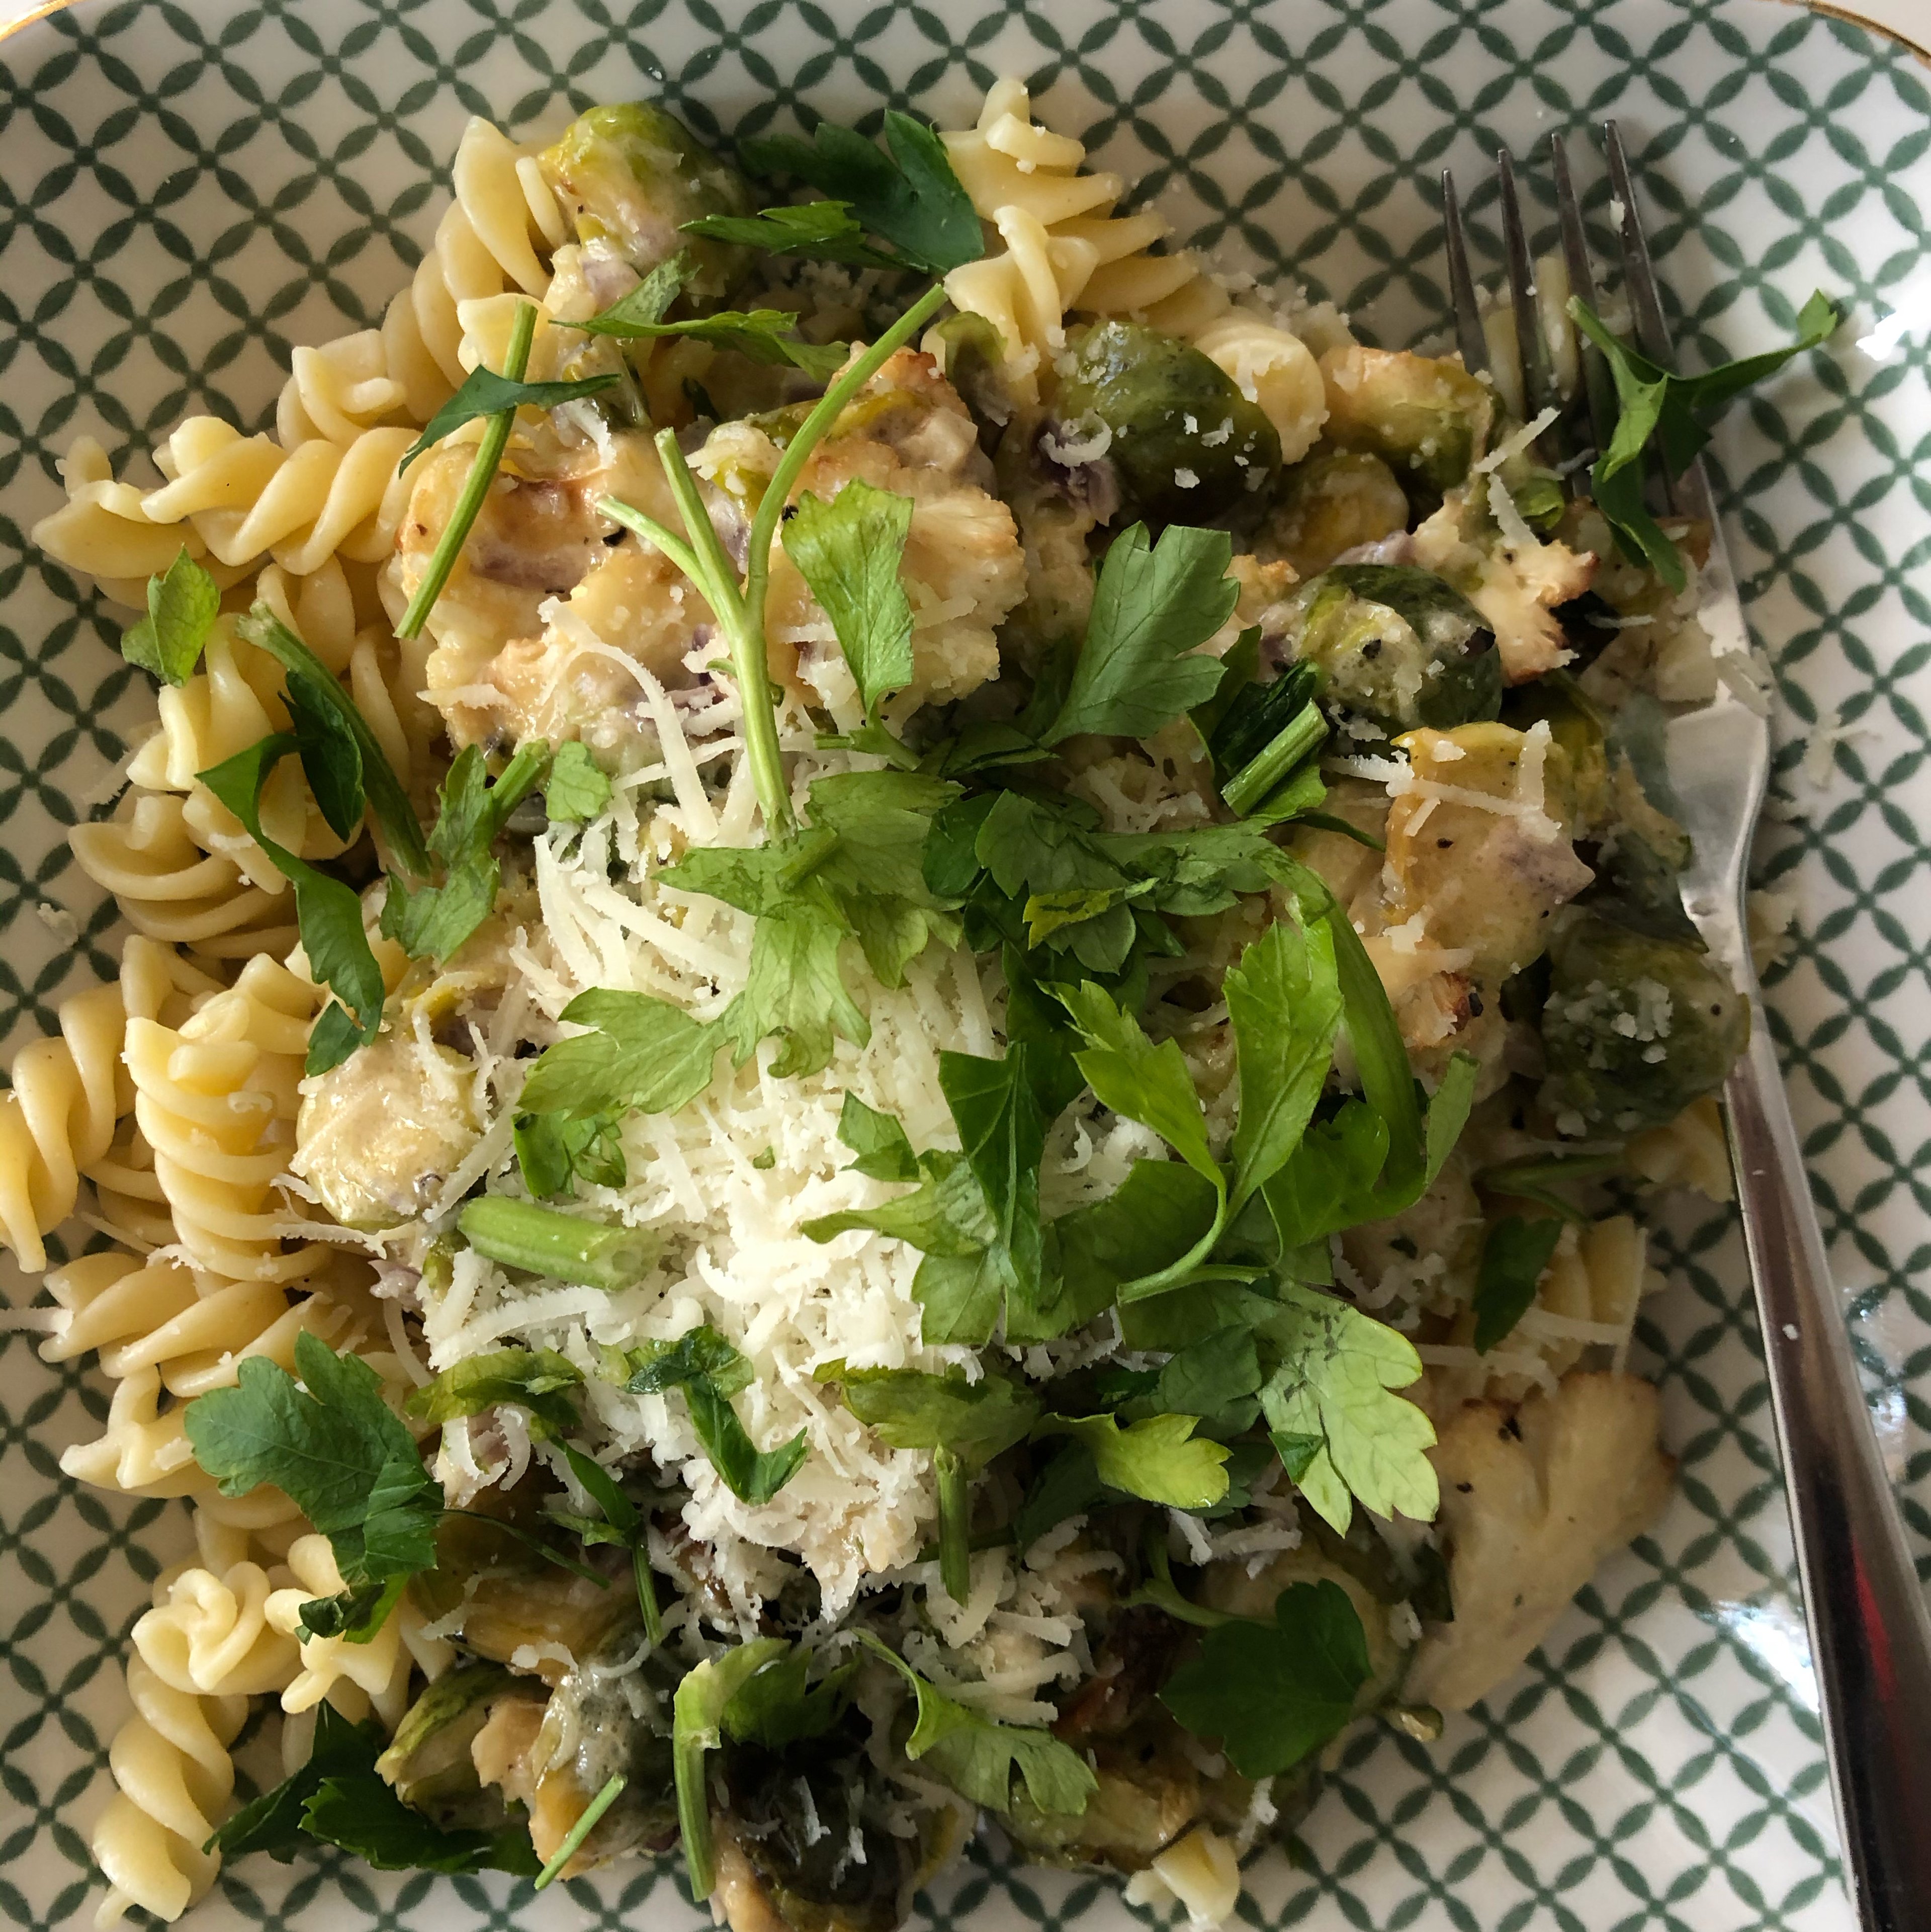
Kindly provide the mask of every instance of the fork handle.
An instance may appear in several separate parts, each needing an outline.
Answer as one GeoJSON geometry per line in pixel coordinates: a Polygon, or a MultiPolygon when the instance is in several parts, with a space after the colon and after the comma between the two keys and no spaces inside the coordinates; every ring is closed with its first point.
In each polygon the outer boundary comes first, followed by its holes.
{"type": "Polygon", "coordinates": [[[1931,1924],[1931,1618],[1882,1464],[1849,1342],[1843,1305],[1831,1282],[1819,1228],[1771,1041],[1761,1022],[1725,1087],[1726,1118],[1810,1629],[1824,1736],[1833,1772],[1847,1881],[1863,1932],[1921,1932],[1931,1924]]]}

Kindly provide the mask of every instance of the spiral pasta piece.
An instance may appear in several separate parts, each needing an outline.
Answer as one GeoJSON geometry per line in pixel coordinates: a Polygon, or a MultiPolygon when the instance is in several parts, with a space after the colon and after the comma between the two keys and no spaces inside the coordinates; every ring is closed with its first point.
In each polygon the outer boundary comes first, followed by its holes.
{"type": "Polygon", "coordinates": [[[100,1226],[125,1249],[142,1256],[172,1244],[175,1234],[163,1190],[154,1170],[153,1152],[131,1115],[122,1120],[106,1154],[88,1166],[86,1177],[94,1188],[100,1226]]]}
{"type": "Polygon", "coordinates": [[[1695,1101],[1672,1120],[1634,1135],[1628,1143],[1625,1156],[1630,1168],[1653,1187],[1692,1190],[1718,1203],[1731,1200],[1735,1188],[1728,1146],[1719,1106],[1714,1096],[1704,1096],[1695,1101]]]}
{"type": "Polygon", "coordinates": [[[135,1624],[132,1638],[137,1654],[168,1688],[187,1694],[244,1697],[281,1693],[300,1668],[300,1651],[293,1637],[272,1624],[265,1613],[273,1590],[268,1571],[254,1562],[240,1559],[220,1572],[196,1564],[179,1571],[157,1589],[154,1606],[135,1624]]]}
{"type": "Polygon", "coordinates": [[[0,1096],[0,1239],[24,1268],[37,1271],[47,1264],[43,1237],[73,1211],[82,1174],[109,1154],[118,1120],[133,1104],[133,1093],[120,1062],[129,1018],[156,1016],[178,997],[214,983],[146,939],[129,941],[118,981],[72,996],[58,1009],[59,1035],[31,1043],[16,1056],[11,1070],[11,1090],[0,1096]]]}
{"type": "Polygon", "coordinates": [[[36,548],[56,562],[94,578],[109,598],[133,608],[144,608],[147,578],[166,569],[185,544],[191,556],[205,562],[205,545],[195,532],[167,530],[156,525],[144,514],[141,490],[113,478],[107,454],[95,438],[77,437],[58,466],[67,494],[62,506],[34,525],[31,540],[36,548]]]}
{"type": "Polygon", "coordinates": [[[1151,210],[1120,216],[1111,212],[1124,186],[1117,173],[1084,170],[1085,152],[1080,142],[1034,124],[1024,85],[1009,77],[993,84],[974,128],[943,133],[949,156],[978,214],[996,229],[1005,249],[952,271],[946,282],[955,307],[981,315],[997,328],[1006,344],[1007,376],[1022,402],[1036,400],[1038,371],[1064,347],[1068,314],[1132,317],[1195,344],[1259,405],[1280,434],[1284,461],[1297,460],[1312,445],[1326,417],[1325,394],[1315,356],[1295,334],[1252,309],[1237,306],[1194,251],[1150,252],[1171,232],[1169,224],[1151,210]]]}
{"type": "Polygon", "coordinates": [[[326,560],[315,572],[298,578],[273,562],[262,568],[253,588],[253,600],[267,604],[280,622],[305,643],[338,677],[346,670],[358,640],[382,616],[373,566],[346,566],[338,555],[326,560]]]}
{"type": "Polygon", "coordinates": [[[266,554],[297,577],[309,574],[339,550],[358,561],[375,562],[388,554],[407,497],[409,484],[397,468],[415,433],[406,426],[368,429],[343,445],[320,438],[285,450],[265,434],[246,438],[220,418],[190,418],[173,432],[155,459],[167,481],[143,500],[144,514],[158,524],[190,523],[218,562],[244,569],[266,554]]]}
{"type": "Polygon", "coordinates": [[[406,411],[406,396],[403,386],[388,374],[384,339],[378,329],[367,329],[340,337],[319,346],[295,346],[291,355],[291,374],[278,398],[275,434],[284,448],[292,450],[307,442],[325,440],[345,446],[367,430],[406,411]]]}
{"type": "Polygon", "coordinates": [[[326,1699],[345,1715],[358,1720],[371,1711],[392,1731],[409,1704],[411,1673],[418,1666],[432,1681],[448,1666],[454,1652],[447,1640],[425,1634],[424,1619],[406,1594],[369,1642],[306,1635],[300,1623],[302,1606],[314,1597],[336,1594],[345,1587],[327,1538],[313,1534],[298,1538],[289,1550],[287,1564],[298,1582],[267,1597],[265,1613],[268,1624],[292,1638],[300,1635],[301,1670],[282,1693],[283,1708],[292,1714],[308,1711],[326,1699]]]}
{"type": "Polygon", "coordinates": [[[386,372],[400,388],[408,415],[424,422],[463,378],[462,304],[518,290],[541,301],[550,278],[543,255],[568,238],[563,217],[530,151],[511,141],[486,120],[472,118],[458,146],[453,170],[454,197],[409,287],[396,296],[386,313],[382,330],[386,372]]]}
{"type": "MultiPolygon", "coordinates": [[[[292,1373],[295,1341],[306,1330],[337,1351],[360,1347],[380,1324],[369,1294],[367,1264],[328,1250],[310,1250],[308,1292],[291,1298],[274,1281],[229,1282],[193,1270],[174,1256],[89,1255],[49,1274],[47,1286],[67,1318],[42,1346],[43,1358],[61,1362],[97,1350],[102,1369],[116,1380],[106,1424],[98,1438],[70,1447],[60,1458],[64,1473],[100,1487],[151,1496],[194,1496],[215,1520],[233,1519],[243,1503],[214,1496],[212,1484],[194,1461],[182,1421],[187,1402],[210,1389],[235,1383],[242,1361],[259,1356],[292,1373]]],[[[293,1508],[281,1498],[282,1510],[260,1516],[258,1528],[287,1521],[293,1508]]],[[[265,1492],[259,1508],[267,1508],[274,1492],[265,1492]]]]}
{"type": "Polygon", "coordinates": [[[219,1866],[218,1856],[202,1849],[220,1817],[233,1789],[234,1769],[228,1748],[246,1718],[246,1698],[204,1696],[171,1685],[141,1652],[138,1640],[127,1666],[127,1684],[136,1714],[115,1736],[109,1747],[109,1766],[118,1790],[90,1835],[91,1850],[109,1886],[94,1922],[99,1928],[113,1925],[133,1906],[172,1922],[210,1889],[219,1866]]]}
{"type": "Polygon", "coordinates": [[[101,1436],[63,1450],[59,1462],[64,1474],[103,1489],[151,1498],[170,1498],[201,1494],[213,1489],[212,1481],[195,1461],[183,1425],[183,1406],[164,1399],[159,1373],[151,1366],[126,1378],[115,1384],[101,1436]]]}
{"type": "Polygon", "coordinates": [[[286,951],[296,942],[292,899],[250,880],[229,856],[207,852],[197,843],[188,818],[189,800],[164,794],[133,794],[112,820],[74,827],[69,838],[77,861],[89,878],[113,895],[126,922],[150,942],[189,947],[214,959],[245,957],[261,951],[286,951]]]}
{"type": "Polygon", "coordinates": [[[223,1280],[292,1282],[325,1264],[328,1251],[287,1238],[298,1217],[277,1190],[292,1148],[307,1034],[318,1003],[317,988],[265,956],[250,959],[235,987],[213,996],[177,1029],[143,1019],[130,1022],[124,1057],[136,1089],[135,1115],[154,1153],[156,1172],[172,1208],[181,1249],[190,1264],[223,1280]]]}

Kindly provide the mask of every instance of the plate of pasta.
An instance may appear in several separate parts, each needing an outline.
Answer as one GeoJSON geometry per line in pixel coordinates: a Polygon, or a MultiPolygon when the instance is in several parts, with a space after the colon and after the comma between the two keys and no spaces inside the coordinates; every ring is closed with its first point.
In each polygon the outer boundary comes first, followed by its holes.
{"type": "MultiPolygon", "coordinates": [[[[1750,4],[1512,9],[1513,49],[1424,1],[1229,15],[1186,55],[1123,16],[1069,55],[1024,12],[860,23],[668,5],[624,28],[541,3],[500,31],[436,0],[397,17],[223,4],[196,12],[82,4],[8,40],[8,416],[10,1089],[0,1102],[0,1232],[17,1282],[4,1331],[10,1833],[0,1910],[19,1924],[614,1924],[647,1912],[750,1932],[892,1932],[909,1921],[1102,1922],[1829,1928],[1844,1916],[1715,1093],[1754,1025],[1786,1044],[1841,1279],[1884,1291],[1915,1238],[1891,1148],[1922,1140],[1921,1100],[1864,1067],[1922,1044],[1888,950],[1924,942],[1900,894],[1918,761],[1901,433],[1929,426],[1918,243],[1880,189],[1923,146],[1924,87],[1899,51],[1855,28],[1750,4]],[[1526,366],[1500,316],[1481,372],[1449,348],[1432,170],[1543,133],[1546,79],[1636,130],[1642,190],[1669,212],[1657,254],[1702,376],[1652,380],[1612,275],[1585,291],[1537,236],[1540,339],[1526,366]],[[1725,691],[1783,719],[1754,1010],[1684,914],[1665,728],[1725,691]],[[1708,440],[1756,638],[1730,650],[1702,622],[1711,530],[1642,497],[1645,452],[1708,440]],[[1762,113],[1750,160],[1683,122],[1678,87],[1762,113]],[[1861,125],[1816,153],[1798,78],[1861,125]],[[1590,356],[1621,398],[1615,438],[1589,438],[1590,356]]],[[[1908,1432],[1922,1311],[1876,1292],[1858,1331],[1908,1432]]]]}

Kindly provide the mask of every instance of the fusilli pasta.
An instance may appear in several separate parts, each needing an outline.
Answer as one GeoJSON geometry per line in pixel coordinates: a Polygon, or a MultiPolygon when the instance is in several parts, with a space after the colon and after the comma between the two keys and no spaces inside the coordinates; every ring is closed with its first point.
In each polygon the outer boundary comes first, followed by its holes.
{"type": "Polygon", "coordinates": [[[303,1279],[325,1264],[330,1250],[287,1238],[298,1231],[296,1212],[281,1199],[276,1187],[291,1152],[307,1035],[318,1003],[316,986],[262,955],[249,961],[235,988],[213,995],[177,1028],[142,1018],[129,1022],[125,1053],[135,1089],[135,1114],[155,1155],[156,1172],[172,1208],[180,1248],[193,1265],[222,1280],[288,1282],[303,1279]]]}
{"type": "Polygon", "coordinates": [[[344,1586],[328,1538],[313,1534],[297,1539],[289,1550],[287,1563],[296,1580],[266,1598],[265,1612],[268,1624],[292,1640],[300,1637],[300,1670],[282,1692],[282,1708],[291,1714],[306,1712],[326,1699],[344,1714],[358,1720],[372,1712],[391,1730],[406,1709],[412,1671],[418,1666],[433,1681],[453,1660],[453,1648],[445,1639],[424,1634],[424,1621],[406,1595],[367,1642],[301,1634],[301,1606],[316,1597],[337,1594],[344,1586]]]}
{"type": "Polygon", "coordinates": [[[382,328],[386,376],[400,388],[407,415],[424,422],[463,377],[462,304],[518,290],[540,300],[547,289],[550,274],[538,249],[551,250],[569,238],[562,215],[533,155],[479,117],[470,121],[459,145],[453,170],[454,199],[439,224],[434,241],[408,286],[391,302],[382,328]]]}
{"type": "Polygon", "coordinates": [[[135,1712],[110,1744],[109,1765],[117,1788],[91,1834],[92,1850],[110,1884],[95,1924],[109,1926],[133,1905],[172,1921],[210,1887],[220,1858],[202,1848],[226,1806],[235,1778],[228,1748],[244,1723],[250,1697],[280,1693],[301,1669],[298,1645],[266,1616],[276,1580],[252,1555],[251,1538],[291,1518],[293,1507],[273,1490],[237,1502],[211,1496],[196,1505],[194,1526],[200,1562],[175,1565],[157,1580],[151,1608],[134,1624],[126,1681],[135,1712]]]}
{"type": "Polygon", "coordinates": [[[25,1269],[43,1269],[46,1260],[42,1237],[73,1213],[82,1174],[109,1155],[117,1123],[133,1104],[133,1094],[120,1062],[128,1022],[185,1018],[187,999],[214,988],[214,983],[151,940],[129,940],[118,982],[75,994],[60,1006],[60,1035],[30,1043],[16,1056],[11,1070],[11,1090],[0,1097],[0,1239],[25,1269]]]}
{"type": "Polygon", "coordinates": [[[1149,252],[1171,232],[1168,223],[1150,210],[1119,217],[1111,212],[1125,185],[1117,173],[1084,171],[1082,144],[1033,123],[1026,87],[1009,77],[993,85],[974,128],[944,133],[949,155],[979,214],[997,230],[1005,250],[952,271],[946,284],[955,307],[982,315],[998,329],[1006,346],[1008,376],[1023,401],[1036,400],[1038,370],[1064,346],[1066,316],[1129,316],[1194,343],[1261,406],[1280,434],[1284,461],[1297,461],[1315,442],[1327,411],[1316,358],[1298,337],[1254,309],[1237,306],[1194,251],[1149,252]]]}
{"type": "Polygon", "coordinates": [[[100,1928],[113,1925],[132,1905],[171,1922],[209,1889],[219,1867],[218,1856],[203,1850],[232,1791],[235,1771],[227,1748],[245,1720],[247,1700],[241,1696],[207,1697],[169,1684],[139,1652],[138,1640],[127,1668],[127,1683],[136,1714],[116,1735],[109,1747],[109,1766],[117,1789],[90,1837],[91,1850],[109,1886],[94,1922],[100,1928]]]}

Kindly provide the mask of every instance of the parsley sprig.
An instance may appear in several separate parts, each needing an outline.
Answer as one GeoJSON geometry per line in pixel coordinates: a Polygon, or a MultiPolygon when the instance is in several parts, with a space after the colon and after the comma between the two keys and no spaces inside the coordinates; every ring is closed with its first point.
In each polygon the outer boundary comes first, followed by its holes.
{"type": "Polygon", "coordinates": [[[1682,476],[1710,439],[1705,417],[1801,352],[1822,345],[1843,319],[1837,305],[1820,291],[1814,292],[1797,316],[1797,340],[1774,350],[1722,364],[1696,376],[1684,376],[1657,364],[1616,336],[1579,296],[1570,298],[1567,313],[1608,360],[1621,410],[1614,434],[1591,471],[1593,500],[1614,527],[1620,544],[1633,560],[1645,562],[1671,588],[1681,592],[1687,582],[1681,551],[1648,509],[1643,500],[1643,454],[1654,443],[1669,476],[1682,476]]]}

